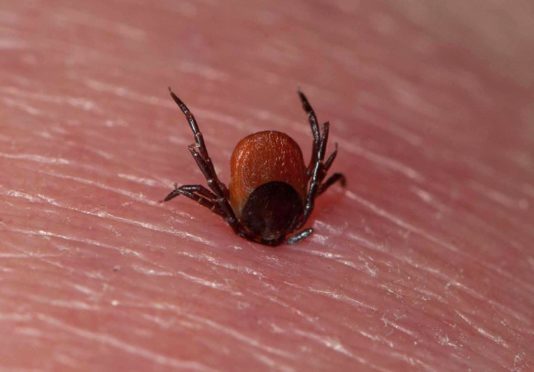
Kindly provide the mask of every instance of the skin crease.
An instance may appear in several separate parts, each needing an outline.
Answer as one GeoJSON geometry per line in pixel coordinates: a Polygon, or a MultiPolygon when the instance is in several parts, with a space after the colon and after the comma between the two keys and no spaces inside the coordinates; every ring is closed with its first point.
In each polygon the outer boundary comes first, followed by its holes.
{"type": "Polygon", "coordinates": [[[360,0],[269,2],[152,1],[70,1],[0,2],[0,335],[0,370],[209,370],[532,371],[534,346],[534,206],[533,7],[529,1],[451,1],[430,3],[360,0]],[[221,180],[229,182],[229,159],[237,141],[260,129],[284,131],[298,142],[308,163],[312,137],[295,90],[302,88],[322,121],[331,121],[329,154],[335,141],[340,149],[332,170],[347,174],[347,190],[335,186],[320,198],[309,222],[316,234],[295,246],[266,247],[238,238],[219,217],[184,197],[162,205],[157,202],[169,192],[173,183],[205,183],[186,147],[194,141],[187,122],[167,94],[169,84],[195,114],[221,180]]]}

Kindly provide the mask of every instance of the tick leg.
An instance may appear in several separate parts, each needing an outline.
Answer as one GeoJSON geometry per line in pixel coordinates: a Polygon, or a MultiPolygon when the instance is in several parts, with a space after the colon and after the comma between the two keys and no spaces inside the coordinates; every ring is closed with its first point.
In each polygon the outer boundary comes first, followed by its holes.
{"type": "MultiPolygon", "coordinates": [[[[303,226],[309,217],[314,208],[314,204],[316,197],[326,190],[332,184],[337,181],[344,182],[344,176],[340,175],[335,175],[329,178],[323,186],[322,184],[323,180],[334,161],[337,155],[337,143],[334,150],[329,156],[326,161],[324,161],[329,134],[329,122],[325,122],[322,127],[322,131],[319,131],[315,114],[305,96],[299,92],[304,109],[308,112],[314,138],[312,154],[311,160],[307,172],[309,179],[309,184],[305,202],[303,214],[296,228],[299,228],[303,226]]],[[[296,240],[299,235],[290,238],[291,241],[296,240]]]]}
{"type": "Polygon", "coordinates": [[[340,173],[335,173],[331,176],[324,182],[320,185],[317,194],[317,196],[322,194],[324,192],[331,186],[338,181],[344,188],[346,184],[346,179],[344,175],[340,173]]]}
{"type": "Polygon", "coordinates": [[[299,90],[298,93],[304,110],[308,116],[308,120],[310,125],[313,137],[312,150],[312,155],[308,169],[309,176],[314,165],[316,161],[317,155],[317,151],[319,147],[320,141],[320,132],[317,117],[307,98],[302,91],[299,90]]]}
{"type": "Polygon", "coordinates": [[[167,196],[163,201],[164,202],[168,201],[180,195],[185,196],[212,210],[215,213],[225,218],[225,216],[220,207],[218,202],[215,197],[211,192],[201,185],[182,185],[184,186],[177,187],[170,193],[167,196]]]}
{"type": "Polygon", "coordinates": [[[325,122],[323,125],[323,129],[319,146],[316,153],[316,160],[312,169],[308,192],[306,198],[304,209],[303,217],[298,226],[299,228],[304,224],[314,208],[314,202],[319,190],[319,186],[326,175],[325,166],[323,162],[328,138],[329,128],[329,123],[325,122]]]}
{"type": "Polygon", "coordinates": [[[207,181],[209,187],[213,192],[216,197],[213,201],[217,203],[222,214],[225,219],[235,232],[240,231],[240,225],[228,201],[228,189],[219,179],[214,168],[212,161],[209,155],[201,132],[195,118],[186,105],[176,95],[169,87],[170,95],[178,106],[185,116],[194,135],[195,139],[195,145],[189,146],[189,150],[207,181]]]}
{"type": "Polygon", "coordinates": [[[175,184],[175,189],[164,198],[161,202],[165,202],[170,200],[177,196],[181,195],[183,190],[185,192],[196,193],[208,200],[213,200],[217,198],[214,194],[201,185],[183,185],[179,187],[175,184]]]}
{"type": "Polygon", "coordinates": [[[327,159],[324,163],[324,169],[325,173],[329,170],[331,166],[337,155],[338,145],[336,142],[334,145],[334,150],[327,159]]]}
{"type": "Polygon", "coordinates": [[[326,150],[329,134],[329,129],[330,123],[328,122],[324,122],[326,123],[323,123],[322,133],[320,139],[319,147],[318,151],[319,161],[323,162],[326,150]]]}
{"type": "Polygon", "coordinates": [[[294,244],[306,238],[312,234],[313,233],[313,229],[311,228],[309,228],[299,232],[292,236],[287,239],[287,243],[290,244],[294,244]]]}
{"type": "Polygon", "coordinates": [[[209,155],[201,132],[195,118],[188,108],[174,92],[169,88],[170,95],[181,110],[185,116],[194,135],[195,139],[195,149],[202,159],[204,164],[204,167],[207,173],[206,179],[211,182],[210,188],[219,196],[226,196],[228,192],[226,187],[218,178],[211,159],[209,155]]]}
{"type": "Polygon", "coordinates": [[[218,180],[210,161],[209,165],[197,149],[195,145],[188,146],[188,148],[202,173],[206,179],[208,185],[216,195],[220,208],[224,214],[224,217],[227,222],[236,232],[240,231],[240,225],[227,199],[227,192],[218,187],[218,180]]]}
{"type": "Polygon", "coordinates": [[[181,195],[181,193],[178,188],[176,184],[175,187],[175,189],[171,192],[162,200],[160,200],[160,203],[166,202],[171,200],[180,195],[181,195]]]}

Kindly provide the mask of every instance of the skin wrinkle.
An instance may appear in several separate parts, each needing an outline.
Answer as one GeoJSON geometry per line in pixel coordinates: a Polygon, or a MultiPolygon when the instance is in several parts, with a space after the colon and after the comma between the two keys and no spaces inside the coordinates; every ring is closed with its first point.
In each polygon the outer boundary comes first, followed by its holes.
{"type": "MultiPolygon", "coordinates": [[[[498,359],[498,357],[494,355],[490,355],[487,359],[502,369],[507,369],[507,363],[502,361],[498,359]]],[[[466,344],[465,349],[469,349],[474,352],[478,357],[483,356],[484,351],[482,350],[478,351],[476,350],[476,346],[474,347],[471,345],[467,345],[466,344]]]]}
{"type": "MultiPolygon", "coordinates": [[[[470,256],[453,245],[439,239],[419,229],[379,208],[375,205],[348,190],[347,196],[358,203],[370,209],[382,217],[404,228],[409,231],[416,233],[433,242],[451,251],[455,254],[463,255],[475,261],[476,257],[468,257],[470,256]]],[[[516,284],[521,285],[530,291],[534,290],[534,286],[528,283],[525,283],[504,272],[497,267],[480,263],[486,268],[504,276],[508,280],[516,282],[516,284]]]]}
{"type": "MultiPolygon", "coordinates": [[[[21,251],[20,255],[26,255],[27,257],[36,258],[41,262],[45,263],[45,264],[59,268],[63,272],[69,272],[69,274],[79,276],[90,279],[99,281],[102,279],[101,275],[96,275],[92,273],[88,272],[79,272],[67,266],[63,265],[59,262],[51,260],[41,256],[38,256],[21,251]]],[[[89,297],[90,297],[93,302],[101,298],[101,293],[99,293],[94,290],[74,284],[71,286],[78,292],[80,292],[89,297]]],[[[56,255],[57,258],[61,257],[61,255],[56,255]]],[[[68,249],[64,249],[63,251],[68,251],[68,249]]]]}
{"type": "MultiPolygon", "coordinates": [[[[23,234],[34,236],[47,237],[51,237],[60,239],[68,241],[74,241],[84,243],[98,247],[102,248],[106,248],[118,251],[120,253],[134,256],[138,258],[142,258],[144,256],[140,253],[123,247],[118,247],[103,243],[94,240],[88,239],[82,239],[74,237],[59,234],[48,231],[40,230],[35,231],[31,230],[19,229],[15,229],[5,228],[6,231],[10,231],[23,234]]],[[[4,225],[0,223],[0,226],[4,225]]]]}
{"type": "Polygon", "coordinates": [[[213,369],[196,362],[190,362],[179,360],[163,355],[158,354],[144,348],[124,342],[112,336],[87,330],[72,326],[55,318],[42,314],[36,314],[37,318],[41,321],[47,324],[57,328],[64,332],[71,333],[78,336],[95,341],[109,347],[115,348],[130,354],[148,359],[160,365],[176,368],[184,368],[201,371],[213,371],[213,369]]]}
{"type": "MultiPolygon", "coordinates": [[[[528,319],[525,318],[519,315],[509,308],[504,308],[505,313],[508,314],[512,314],[517,318],[524,322],[528,323],[528,319]]],[[[392,322],[385,320],[386,324],[388,324],[394,326],[395,328],[413,336],[410,332],[396,324],[392,322]]],[[[475,296],[482,299],[486,301],[490,301],[482,296],[478,295],[477,294],[477,293],[473,291],[470,291],[469,294],[473,296],[475,296]]],[[[480,333],[486,336],[490,334],[482,329],[477,329],[480,333]]],[[[493,304],[494,305],[499,305],[492,301],[489,302],[493,304]]],[[[468,288],[463,287],[464,290],[468,290],[468,288]]],[[[507,343],[503,343],[504,346],[507,343]]],[[[495,341],[495,339],[492,340],[495,341]]]]}
{"type": "MultiPolygon", "coordinates": [[[[415,268],[425,271],[441,279],[445,289],[450,291],[450,287],[454,287],[458,289],[472,297],[483,301],[489,304],[502,310],[503,314],[511,315],[526,325],[529,321],[528,316],[518,313],[511,307],[505,306],[482,295],[476,291],[461,283],[457,281],[453,280],[445,274],[434,268],[428,267],[423,267],[415,264],[407,260],[402,260],[408,263],[415,268]]],[[[437,296],[434,293],[433,296],[437,296]]]]}
{"type": "Polygon", "coordinates": [[[59,13],[54,14],[53,21],[62,24],[68,22],[76,23],[84,26],[88,26],[92,28],[101,29],[105,31],[117,33],[119,37],[122,37],[128,39],[132,39],[139,42],[146,42],[146,34],[144,30],[124,23],[119,23],[109,22],[102,19],[95,20],[95,18],[83,13],[70,9],[68,10],[64,10],[59,13]]]}
{"type": "MultiPolygon", "coordinates": [[[[130,198],[134,201],[141,202],[148,205],[153,206],[159,206],[159,202],[146,198],[140,193],[134,193],[120,188],[109,186],[103,183],[99,182],[93,180],[75,176],[54,172],[39,171],[40,173],[54,177],[73,181],[79,183],[102,189],[108,191],[130,198]]],[[[149,186],[153,186],[160,183],[154,180],[149,180],[152,184],[149,186]]],[[[127,180],[132,181],[130,176],[127,180]]]]}
{"type": "Polygon", "coordinates": [[[517,250],[519,252],[524,252],[526,247],[522,244],[518,242],[512,237],[508,236],[498,229],[494,228],[486,223],[487,219],[485,218],[481,218],[472,213],[466,211],[465,213],[466,217],[465,220],[478,229],[483,229],[485,235],[490,236],[495,239],[499,239],[501,241],[517,250]]]}
{"type": "Polygon", "coordinates": [[[321,295],[332,298],[339,301],[349,304],[358,308],[362,308],[368,310],[377,311],[377,309],[360,301],[354,299],[347,296],[338,294],[334,292],[331,292],[327,290],[323,290],[315,288],[307,287],[302,287],[289,282],[285,282],[286,285],[321,295]]]}
{"type": "Polygon", "coordinates": [[[464,314],[456,310],[456,314],[463,320],[479,333],[483,336],[489,339],[499,345],[505,348],[509,348],[509,345],[499,336],[495,336],[485,329],[479,326],[478,326],[464,314]]]}
{"type": "MultiPolygon", "coordinates": [[[[176,108],[168,99],[152,96],[147,96],[140,93],[133,92],[127,88],[114,86],[100,81],[88,80],[82,81],[90,88],[102,92],[111,93],[122,98],[126,98],[139,103],[147,104],[171,110],[176,113],[176,108]]],[[[224,115],[220,113],[199,108],[194,110],[196,115],[200,118],[201,116],[207,120],[211,120],[220,122],[228,126],[232,126],[236,129],[242,129],[245,127],[238,125],[241,121],[234,117],[228,115],[224,115]]],[[[185,124],[183,129],[186,129],[185,124]]]]}
{"type": "Polygon", "coordinates": [[[375,163],[380,167],[383,167],[400,173],[416,182],[421,183],[425,181],[425,178],[418,172],[414,169],[393,159],[387,157],[367,150],[354,144],[347,141],[339,141],[340,146],[346,151],[353,154],[361,156],[375,163]]]}
{"type": "Polygon", "coordinates": [[[228,286],[224,284],[213,281],[208,280],[188,274],[181,272],[176,272],[175,274],[184,278],[196,284],[208,287],[209,288],[215,289],[230,293],[234,296],[243,296],[243,293],[234,291],[228,286]]]}
{"type": "MultiPolygon", "coordinates": [[[[92,276],[85,273],[78,273],[71,268],[63,265],[59,262],[52,260],[48,259],[48,257],[40,255],[30,254],[24,251],[12,247],[8,247],[20,252],[14,256],[19,258],[24,258],[33,259],[37,258],[38,260],[47,264],[48,265],[56,267],[64,272],[68,272],[71,274],[75,273],[85,277],[91,278],[92,276]]],[[[89,295],[95,292],[89,289],[82,290],[83,287],[76,284],[71,285],[77,290],[89,295]]],[[[56,257],[58,258],[62,256],[62,254],[57,254],[55,255],[49,255],[52,257],[56,257]]]]}
{"type": "MultiPolygon", "coordinates": [[[[514,222],[517,218],[517,212],[511,215],[499,208],[498,211],[498,217],[504,216],[511,224],[513,224],[515,228],[533,237],[534,235],[531,231],[529,224],[522,221],[514,222]]],[[[521,252],[526,251],[528,247],[524,244],[518,242],[512,238],[507,238],[503,240],[505,241],[510,245],[516,249],[521,252]]],[[[479,218],[478,220],[482,228],[487,228],[484,220],[479,218]]],[[[493,234],[502,236],[502,233],[498,231],[496,232],[490,230],[493,234]]],[[[473,219],[477,219],[475,216],[473,219]]]]}
{"type": "MultiPolygon", "coordinates": [[[[487,177],[480,181],[490,184],[498,183],[501,188],[505,188],[511,192],[524,194],[524,196],[528,196],[522,189],[518,187],[517,183],[513,183],[509,181],[509,177],[503,177],[502,175],[496,174],[490,169],[489,169],[477,159],[471,157],[468,153],[462,160],[465,164],[471,168],[471,170],[476,171],[479,179],[482,176],[487,177]]],[[[431,187],[435,192],[440,194],[444,199],[450,195],[450,189],[445,188],[440,184],[430,184],[425,187],[431,187]]],[[[451,160],[455,158],[455,154],[444,148],[435,149],[435,155],[447,160],[451,160]]],[[[504,191],[495,191],[502,194],[506,192],[504,191]]],[[[521,200],[525,198],[517,197],[521,200]]],[[[474,181],[468,181],[471,183],[474,181]]]]}
{"type": "Polygon", "coordinates": [[[21,296],[5,290],[5,294],[15,298],[19,297],[28,302],[32,302],[44,304],[48,306],[59,307],[64,308],[75,311],[90,311],[95,312],[101,310],[101,306],[95,306],[84,302],[71,299],[67,300],[67,301],[52,299],[46,297],[34,295],[27,295],[21,296]]]}
{"type": "MultiPolygon", "coordinates": [[[[69,306],[68,302],[67,304],[66,302],[65,304],[54,301],[53,301],[49,303],[55,306],[69,306]]],[[[255,342],[249,340],[249,341],[251,344],[255,344],[255,342]]],[[[75,303],[71,303],[70,306],[74,306],[76,305],[75,303]]],[[[46,301],[45,299],[41,299],[42,301],[46,301]]],[[[34,300],[36,300],[36,298],[31,298],[34,300]]]]}
{"type": "MultiPolygon", "coordinates": [[[[412,336],[414,335],[412,334],[406,330],[394,323],[389,321],[386,321],[384,318],[384,323],[387,325],[391,325],[395,328],[408,334],[412,336]]],[[[407,360],[409,358],[406,356],[401,356],[399,355],[400,358],[403,359],[407,360]]],[[[394,345],[390,342],[388,342],[386,341],[387,344],[391,346],[392,345],[394,345]]],[[[410,364],[414,364],[416,363],[412,360],[411,360],[410,364]]],[[[423,365],[425,364],[421,362],[417,362],[417,364],[419,364],[423,365]]],[[[320,291],[316,291],[320,293],[324,293],[326,292],[320,291]]],[[[369,335],[365,334],[364,335],[365,337],[369,337],[369,335]]],[[[359,303],[358,302],[358,306],[360,306],[363,304],[359,303]]],[[[287,283],[287,284],[291,285],[288,283],[287,283]]],[[[316,290],[311,290],[314,291],[316,290]]],[[[375,310],[377,309],[372,309],[375,310]]]]}
{"type": "Polygon", "coordinates": [[[189,314],[184,314],[184,316],[190,319],[195,321],[200,324],[205,325],[219,332],[245,344],[253,347],[258,349],[262,352],[267,352],[286,359],[290,360],[295,358],[295,355],[280,349],[263,344],[259,341],[244,334],[236,331],[211,320],[206,318],[201,318],[195,315],[189,314]]]}
{"type": "MultiPolygon", "coordinates": [[[[52,305],[66,306],[70,306],[69,305],[68,303],[58,303],[54,301],[55,302],[51,302],[52,305]]],[[[76,306],[76,304],[74,303],[72,303],[71,306],[76,306]]],[[[33,300],[36,300],[36,298],[33,298],[33,300]]]]}
{"type": "Polygon", "coordinates": [[[37,117],[47,117],[44,112],[29,105],[19,101],[4,97],[2,97],[2,101],[6,106],[11,107],[15,109],[19,109],[25,113],[37,117]]]}
{"type": "Polygon", "coordinates": [[[194,321],[194,323],[208,326],[216,331],[240,341],[242,341],[246,344],[253,347],[262,349],[266,352],[279,356],[292,359],[292,355],[277,349],[269,347],[265,345],[262,348],[262,344],[256,340],[234,331],[219,324],[211,320],[194,315],[186,313],[171,305],[165,304],[157,305],[155,306],[161,309],[171,311],[182,318],[183,317],[194,321]]]}
{"type": "MultiPolygon", "coordinates": [[[[317,317],[315,317],[281,300],[274,295],[266,295],[262,292],[248,292],[252,295],[259,297],[263,297],[267,300],[283,307],[284,308],[289,309],[292,313],[296,314],[307,322],[315,328],[322,328],[317,323],[317,317]]],[[[281,329],[277,332],[285,332],[285,330],[281,329]]]]}
{"type": "MultiPolygon", "coordinates": [[[[480,180],[486,183],[491,183],[486,181],[492,181],[496,183],[506,185],[506,187],[523,194],[526,194],[525,190],[520,188],[518,184],[510,180],[510,177],[504,177],[496,172],[485,164],[478,161],[469,157],[465,159],[468,166],[469,166],[474,170],[483,175],[489,178],[486,180],[480,180]]],[[[530,197],[534,197],[534,195],[530,195],[530,197]]],[[[505,191],[500,191],[503,193],[505,191]]]]}
{"type": "MultiPolygon", "coordinates": [[[[30,299],[34,301],[43,302],[53,306],[72,307],[76,309],[85,310],[90,310],[95,311],[99,309],[96,307],[89,306],[85,304],[74,301],[67,302],[57,301],[49,301],[45,298],[43,298],[36,296],[29,296],[25,295],[30,299]],[[83,305],[81,307],[78,305],[83,305]]],[[[234,337],[246,340],[250,344],[256,347],[260,346],[256,341],[244,338],[243,336],[230,332],[219,325],[215,323],[208,320],[205,320],[201,322],[214,326],[217,330],[221,330],[225,333],[228,333],[234,337]]],[[[267,351],[279,354],[279,353],[267,347],[267,351]]],[[[199,319],[200,318],[192,316],[198,323],[199,319]]],[[[188,317],[187,313],[181,315],[188,317]]],[[[284,355],[283,353],[279,355],[284,355]]]]}
{"type": "MultiPolygon", "coordinates": [[[[100,218],[113,220],[159,232],[182,235],[184,232],[179,232],[173,229],[166,229],[149,223],[118,217],[104,211],[87,211],[70,207],[63,205],[52,199],[43,196],[33,197],[26,194],[11,190],[7,192],[7,195],[22,198],[34,202],[40,202],[44,201],[47,203],[57,207],[62,208],[100,218]]],[[[185,233],[195,240],[211,245],[212,243],[199,236],[195,237],[190,234],[185,233]]],[[[148,203],[151,205],[157,205],[157,203],[148,203]]]]}
{"type": "MultiPolygon", "coordinates": [[[[397,325],[395,325],[395,328],[401,328],[397,325]]],[[[390,322],[390,324],[391,324],[391,323],[390,322]]]]}
{"type": "MultiPolygon", "coordinates": [[[[103,342],[108,343],[107,341],[110,341],[111,344],[120,348],[124,348],[125,347],[130,351],[135,350],[136,352],[139,351],[132,348],[127,347],[127,345],[123,345],[119,344],[113,340],[107,340],[105,336],[99,337],[101,336],[94,336],[97,338],[101,339],[103,342]]],[[[159,358],[156,358],[158,362],[165,364],[169,364],[167,360],[157,357],[159,358]]],[[[59,304],[55,302],[51,303],[53,306],[59,305],[63,306],[63,304],[59,304]]],[[[147,353],[142,350],[139,350],[142,354],[147,354],[147,353]]],[[[46,301],[45,297],[41,300],[46,301]]],[[[171,363],[171,365],[177,364],[175,363],[171,363]]],[[[148,355],[152,357],[153,356],[149,354],[148,355]]],[[[188,364],[184,364],[184,366],[186,365],[188,364]]],[[[64,304],[67,305],[69,304],[64,304]]]]}
{"type": "Polygon", "coordinates": [[[356,361],[365,368],[372,370],[384,371],[388,371],[388,369],[381,368],[380,366],[374,365],[367,360],[351,353],[337,340],[324,336],[316,334],[309,332],[305,332],[297,330],[296,329],[295,333],[312,340],[347,357],[356,361]]]}
{"type": "Polygon", "coordinates": [[[54,103],[61,105],[65,104],[73,106],[74,108],[78,108],[84,111],[88,111],[92,113],[101,113],[101,111],[96,104],[92,101],[82,97],[59,96],[55,96],[48,94],[42,94],[34,93],[19,89],[16,87],[8,86],[6,87],[1,87],[0,92],[9,94],[12,96],[18,97],[23,103],[26,100],[32,99],[43,102],[54,103]]]}
{"type": "MultiPolygon", "coordinates": [[[[356,110],[353,110],[353,113],[358,120],[359,121],[367,123],[370,125],[373,125],[396,136],[396,138],[400,139],[404,141],[417,148],[421,147],[423,143],[423,138],[412,131],[408,128],[405,128],[401,126],[393,126],[389,123],[383,118],[379,116],[377,112],[370,110],[364,106],[365,107],[360,107],[356,110]]],[[[341,122],[337,122],[337,125],[345,124],[346,127],[348,123],[341,122]]]]}
{"type": "Polygon", "coordinates": [[[500,205],[510,209],[525,209],[521,207],[521,201],[525,199],[518,200],[498,191],[491,189],[486,186],[482,185],[479,183],[471,181],[470,184],[476,190],[487,196],[487,198],[491,200],[500,205]]]}
{"type": "MultiPolygon", "coordinates": [[[[241,365],[247,370],[355,369],[398,370],[530,370],[532,350],[532,276],[534,259],[530,253],[533,197],[531,135],[517,124],[517,113],[524,109],[524,92],[482,66],[493,60],[465,55],[456,38],[438,41],[427,28],[416,28],[387,3],[299,1],[283,6],[233,3],[219,9],[215,2],[146,4],[117,1],[106,4],[95,1],[76,8],[61,0],[52,4],[17,4],[0,11],[0,28],[6,32],[0,100],[7,109],[0,113],[0,241],[0,329],[6,337],[0,344],[0,369],[18,370],[57,369],[231,369],[241,365]],[[165,94],[167,84],[178,90],[197,116],[216,166],[227,176],[229,157],[235,141],[259,128],[285,130],[302,145],[309,146],[309,128],[294,96],[297,85],[304,88],[321,117],[332,121],[332,141],[341,144],[335,169],[350,174],[348,191],[326,192],[310,221],[317,234],[297,246],[268,251],[236,238],[219,218],[184,198],[169,206],[156,203],[175,181],[203,180],[184,149],[193,140],[185,122],[165,94]],[[316,28],[319,13],[332,28],[316,28]]],[[[480,30],[476,17],[466,12],[462,17],[467,23],[480,30]]],[[[493,1],[489,6],[497,14],[513,11],[493,1]]],[[[491,50],[515,39],[507,31],[491,50]]]]}
{"type": "MultiPolygon", "coordinates": [[[[242,296],[241,292],[232,291],[231,288],[221,284],[208,281],[183,273],[177,272],[173,274],[171,273],[160,271],[157,275],[176,276],[180,276],[185,278],[195,283],[210,287],[211,288],[220,289],[224,291],[229,292],[233,295],[242,296]]],[[[156,273],[154,270],[140,269],[140,266],[135,265],[131,268],[146,275],[153,275],[156,273]]],[[[47,260],[45,261],[53,266],[58,264],[51,261],[47,260]]],[[[54,236],[53,234],[47,233],[46,236],[54,236]]],[[[69,302],[62,303],[67,306],[69,302]]],[[[72,304],[73,307],[76,304],[72,304]]],[[[101,246],[106,246],[104,245],[98,245],[101,246]]],[[[65,236],[61,238],[66,238],[65,236]]],[[[36,258],[41,258],[40,256],[36,258]]],[[[61,265],[58,266],[61,268],[61,265]]],[[[42,232],[39,233],[42,234],[42,232]]]]}
{"type": "Polygon", "coordinates": [[[215,266],[230,270],[235,271],[241,274],[245,274],[250,276],[251,278],[260,280],[261,281],[266,279],[267,277],[266,275],[249,267],[241,265],[240,266],[236,266],[229,263],[220,262],[214,257],[210,256],[206,254],[192,254],[188,252],[179,252],[178,254],[191,258],[192,258],[204,263],[208,263],[215,266]]]}
{"type": "MultiPolygon", "coordinates": [[[[446,283],[444,288],[448,289],[451,285],[456,287],[468,295],[481,300],[493,306],[500,308],[504,314],[511,315],[526,326],[529,322],[528,316],[518,313],[512,308],[498,303],[487,298],[476,291],[456,281],[451,281],[449,277],[446,274],[439,272],[439,270],[426,266],[421,266],[409,261],[405,258],[400,257],[395,259],[397,259],[410,264],[413,267],[419,270],[423,270],[441,279],[443,283],[446,283]]],[[[433,296],[437,296],[437,298],[443,298],[436,294],[430,294],[433,296]]],[[[367,243],[367,246],[374,245],[371,243],[367,243]]]]}
{"type": "MultiPolygon", "coordinates": [[[[465,161],[479,171],[483,171],[484,174],[493,173],[495,172],[486,166],[475,159],[471,159],[471,156],[467,155],[465,161]]],[[[436,148],[433,152],[442,153],[443,158],[449,159],[453,159],[455,156],[455,154],[450,152],[447,148],[436,148]]],[[[500,176],[498,179],[494,180],[501,183],[506,183],[512,187],[517,188],[516,184],[512,183],[505,177],[500,176]]],[[[379,102],[377,103],[380,105],[383,103],[379,102]]]]}
{"type": "Polygon", "coordinates": [[[35,162],[45,164],[58,164],[67,165],[70,163],[67,159],[55,158],[45,157],[40,155],[34,154],[18,154],[0,153],[0,157],[4,157],[8,159],[21,159],[35,162]]]}
{"type": "Polygon", "coordinates": [[[330,252],[301,249],[297,247],[296,250],[300,252],[328,259],[332,261],[346,266],[361,272],[365,272],[372,277],[377,277],[377,267],[371,267],[371,264],[361,257],[357,257],[359,261],[363,261],[363,265],[357,265],[354,261],[347,259],[342,255],[336,254],[330,252]]]}
{"type": "MultiPolygon", "coordinates": [[[[221,334],[225,335],[237,340],[243,341],[248,346],[255,348],[262,348],[262,344],[258,341],[247,337],[239,333],[234,332],[219,324],[208,319],[199,317],[188,313],[185,313],[181,310],[169,304],[160,304],[155,306],[161,310],[170,311],[179,315],[178,319],[182,322],[184,318],[189,319],[191,327],[207,326],[216,332],[221,332],[221,334]]],[[[264,351],[268,353],[271,353],[277,356],[287,358],[293,358],[290,354],[286,353],[281,350],[276,349],[265,346],[264,351]]],[[[214,338],[215,342],[218,338],[214,338]]]]}
{"type": "Polygon", "coordinates": [[[165,271],[161,271],[150,269],[145,268],[138,265],[130,266],[135,271],[145,275],[158,276],[181,277],[192,283],[214,289],[229,293],[234,296],[243,296],[243,293],[235,291],[229,286],[225,284],[214,281],[206,280],[206,279],[179,271],[171,272],[165,271]]]}

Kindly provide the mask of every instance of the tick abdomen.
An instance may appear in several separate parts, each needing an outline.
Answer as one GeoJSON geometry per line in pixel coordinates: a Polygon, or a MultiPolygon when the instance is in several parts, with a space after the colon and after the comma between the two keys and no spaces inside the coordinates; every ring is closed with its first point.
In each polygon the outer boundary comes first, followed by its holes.
{"type": "MultiPolygon", "coordinates": [[[[230,202],[237,217],[241,218],[245,206],[255,190],[269,183],[284,183],[291,187],[292,191],[280,186],[267,188],[273,199],[277,195],[285,199],[285,195],[293,194],[303,206],[307,187],[306,168],[300,147],[292,138],[282,132],[274,131],[263,131],[245,137],[237,144],[232,155],[231,162],[230,202]]],[[[255,196],[259,199],[255,203],[256,207],[261,207],[258,203],[260,199],[265,201],[266,195],[259,194],[255,196]]]]}

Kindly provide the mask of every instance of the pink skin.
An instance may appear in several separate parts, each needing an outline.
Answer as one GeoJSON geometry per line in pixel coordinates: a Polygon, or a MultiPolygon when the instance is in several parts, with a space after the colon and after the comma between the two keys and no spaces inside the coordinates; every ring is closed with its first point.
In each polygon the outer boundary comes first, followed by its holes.
{"type": "Polygon", "coordinates": [[[467,370],[532,370],[534,350],[534,170],[533,93],[534,29],[530,2],[434,2],[434,8],[416,8],[414,2],[305,1],[250,3],[173,2],[69,1],[3,2],[0,14],[0,370],[164,370],[180,367],[186,370],[467,370]],[[185,197],[158,205],[174,184],[205,183],[186,147],[194,141],[185,120],[168,95],[169,84],[195,113],[221,179],[228,183],[230,153],[240,137],[264,129],[282,130],[298,140],[308,160],[312,136],[295,91],[301,86],[321,119],[331,121],[331,144],[339,143],[339,155],[331,170],[345,172],[349,182],[345,191],[336,185],[320,198],[309,224],[317,233],[296,246],[266,247],[237,238],[223,220],[185,197]]]}

